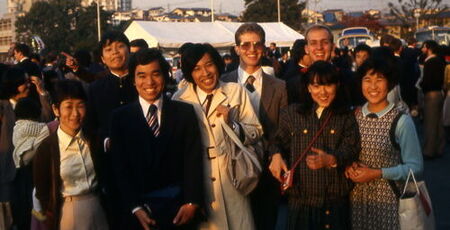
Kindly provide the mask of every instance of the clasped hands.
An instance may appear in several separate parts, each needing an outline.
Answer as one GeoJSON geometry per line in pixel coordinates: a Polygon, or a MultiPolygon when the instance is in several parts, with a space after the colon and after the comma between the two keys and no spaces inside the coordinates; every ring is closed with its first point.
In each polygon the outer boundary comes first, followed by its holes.
{"type": "Polygon", "coordinates": [[[358,162],[354,162],[352,165],[347,167],[345,171],[345,176],[350,179],[354,182],[361,183],[369,182],[373,180],[378,179],[382,177],[382,170],[380,169],[369,168],[368,166],[362,163],[358,162]]]}
{"type": "MultiPolygon", "coordinates": [[[[312,170],[315,170],[323,168],[330,168],[336,165],[336,158],[332,155],[327,153],[321,149],[315,148],[311,148],[311,152],[315,154],[308,155],[305,160],[308,168],[312,170]]],[[[288,171],[287,166],[280,153],[275,153],[272,157],[269,167],[271,173],[278,181],[283,182],[281,177],[282,173],[288,171]]]]}
{"type": "MultiPolygon", "coordinates": [[[[198,209],[198,205],[189,203],[190,204],[185,204],[181,206],[176,216],[173,221],[173,225],[179,226],[189,223],[195,215],[196,210],[198,209]]],[[[145,209],[139,209],[133,214],[135,214],[144,230],[151,230],[152,226],[156,226],[157,223],[154,219],[150,218],[148,214],[143,210],[145,209]]]]}

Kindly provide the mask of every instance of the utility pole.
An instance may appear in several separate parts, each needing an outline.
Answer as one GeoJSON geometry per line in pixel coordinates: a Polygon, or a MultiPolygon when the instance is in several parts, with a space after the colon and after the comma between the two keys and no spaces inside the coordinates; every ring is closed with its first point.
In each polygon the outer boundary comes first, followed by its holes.
{"type": "Polygon", "coordinates": [[[97,21],[98,37],[98,41],[102,40],[101,39],[101,26],[100,11],[100,0],[97,0],[97,21]]]}
{"type": "Polygon", "coordinates": [[[280,5],[280,0],[277,0],[277,4],[278,18],[278,22],[281,22],[280,5]]]}
{"type": "Polygon", "coordinates": [[[211,22],[214,22],[214,0],[211,0],[211,22]]]}

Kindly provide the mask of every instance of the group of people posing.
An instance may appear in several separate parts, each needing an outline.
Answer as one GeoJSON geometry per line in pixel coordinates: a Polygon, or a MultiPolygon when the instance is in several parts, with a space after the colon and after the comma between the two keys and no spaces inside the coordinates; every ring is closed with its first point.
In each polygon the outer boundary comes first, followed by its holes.
{"type": "Polygon", "coordinates": [[[261,60],[265,52],[265,32],[257,23],[244,23],[236,30],[234,50],[239,57],[239,68],[224,74],[225,64],[217,50],[208,44],[190,44],[181,54],[182,79],[176,91],[169,94],[171,79],[171,67],[158,49],[143,48],[130,55],[130,42],[122,32],[106,32],[99,43],[100,58],[108,69],[105,73],[95,74],[78,66],[68,54],[66,65],[73,68],[73,80],[59,79],[44,87],[39,76],[28,75],[21,67],[5,67],[1,80],[0,203],[5,211],[11,203],[13,223],[4,223],[6,229],[14,225],[21,230],[30,228],[30,220],[49,230],[110,229],[228,229],[232,230],[273,229],[282,222],[290,229],[399,229],[397,190],[401,190],[410,169],[419,177],[423,171],[422,153],[413,120],[399,102],[388,98],[398,84],[398,73],[394,53],[389,48],[376,50],[350,76],[331,62],[334,46],[332,33],[327,26],[315,25],[306,30],[304,50],[309,59],[309,66],[302,67],[299,59],[298,71],[285,81],[263,72],[261,60]],[[257,187],[248,195],[238,191],[229,174],[229,154],[239,148],[225,130],[229,127],[245,146],[263,149],[258,158],[263,169],[257,187]],[[287,199],[287,220],[282,219],[278,207],[287,199]],[[288,175],[293,182],[281,192],[280,186],[288,175]]]}

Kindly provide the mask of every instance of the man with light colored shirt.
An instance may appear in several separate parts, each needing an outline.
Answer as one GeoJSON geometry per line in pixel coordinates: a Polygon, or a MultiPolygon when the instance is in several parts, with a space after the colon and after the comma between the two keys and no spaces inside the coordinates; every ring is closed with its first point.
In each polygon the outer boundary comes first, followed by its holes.
{"type": "Polygon", "coordinates": [[[203,199],[203,169],[200,132],[196,115],[192,106],[182,102],[175,101],[163,96],[169,79],[170,66],[159,51],[155,49],[142,49],[136,53],[130,64],[130,73],[139,96],[137,100],[115,111],[112,118],[111,133],[112,166],[124,213],[122,229],[151,229],[155,227],[159,229],[195,229],[195,217],[203,199]]]}
{"type": "MultiPolygon", "coordinates": [[[[264,131],[263,142],[265,150],[267,149],[268,141],[275,133],[278,124],[281,108],[287,106],[287,93],[284,81],[275,78],[265,73],[261,66],[261,60],[263,56],[265,48],[265,33],[262,27],[255,23],[245,23],[239,27],[235,34],[235,50],[241,60],[238,69],[223,75],[220,79],[225,82],[237,82],[247,89],[254,109],[257,114],[264,131]]],[[[278,197],[279,192],[278,183],[267,170],[262,175],[258,186],[251,195],[252,199],[252,209],[257,230],[258,229],[274,229],[277,217],[278,197]]],[[[263,165],[267,167],[268,157],[266,151],[264,151],[263,165]]]]}

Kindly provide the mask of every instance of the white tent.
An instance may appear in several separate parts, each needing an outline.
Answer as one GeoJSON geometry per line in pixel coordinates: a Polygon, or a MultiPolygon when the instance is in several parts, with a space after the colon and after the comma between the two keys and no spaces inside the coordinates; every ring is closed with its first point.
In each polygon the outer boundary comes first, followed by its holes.
{"type": "MultiPolygon", "coordinates": [[[[222,48],[234,46],[234,34],[237,29],[242,23],[228,22],[164,22],[142,21],[133,21],[124,32],[130,41],[139,38],[146,40],[150,47],[156,47],[172,49],[179,47],[186,42],[199,43],[209,43],[217,48],[222,48]]],[[[296,39],[302,39],[305,37],[282,23],[258,23],[264,28],[266,35],[266,45],[268,46],[270,42],[275,42],[278,47],[290,47],[296,39]]]]}

